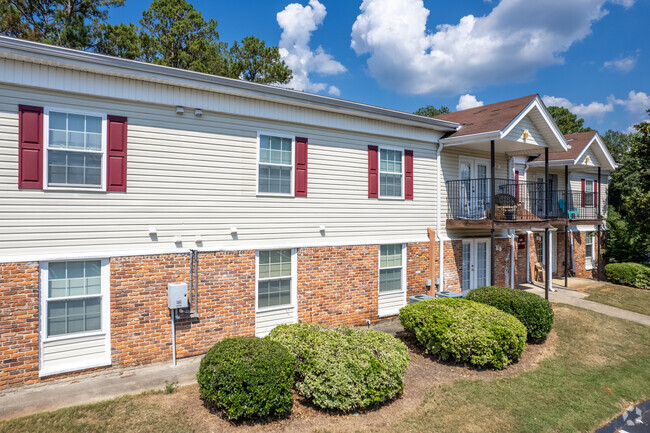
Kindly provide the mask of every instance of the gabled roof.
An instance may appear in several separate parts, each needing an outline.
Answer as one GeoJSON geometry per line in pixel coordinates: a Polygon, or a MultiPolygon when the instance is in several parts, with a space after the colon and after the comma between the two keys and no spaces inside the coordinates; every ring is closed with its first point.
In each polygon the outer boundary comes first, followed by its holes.
{"type": "Polygon", "coordinates": [[[447,135],[447,137],[456,137],[477,134],[494,131],[504,131],[508,126],[538,95],[534,94],[518,98],[495,103],[473,108],[444,114],[434,117],[438,119],[462,124],[460,129],[447,135]]]}
{"type": "MultiPolygon", "coordinates": [[[[555,152],[549,153],[549,165],[577,165],[589,148],[592,148],[599,160],[599,165],[606,170],[614,170],[617,165],[597,131],[589,131],[580,133],[568,134],[564,136],[571,148],[566,152],[555,152]]],[[[529,161],[531,166],[539,166],[544,165],[545,159],[544,153],[529,161]]]]}
{"type": "Polygon", "coordinates": [[[521,154],[534,155],[538,147],[548,147],[552,152],[566,151],[568,147],[567,143],[549,112],[538,94],[534,94],[518,98],[436,116],[436,119],[458,123],[462,126],[456,131],[449,132],[440,140],[445,146],[458,145],[480,146],[491,140],[495,140],[498,148],[512,155],[521,154]],[[508,135],[515,131],[528,121],[532,123],[544,142],[529,140],[522,134],[508,135]]]}

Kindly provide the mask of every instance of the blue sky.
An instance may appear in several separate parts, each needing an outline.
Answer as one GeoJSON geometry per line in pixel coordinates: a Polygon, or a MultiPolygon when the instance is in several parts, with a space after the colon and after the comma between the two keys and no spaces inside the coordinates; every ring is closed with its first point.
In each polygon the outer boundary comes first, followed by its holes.
{"type": "MultiPolygon", "coordinates": [[[[650,105],[650,62],[647,23],[650,13],[649,0],[457,0],[445,2],[426,0],[303,0],[298,2],[271,0],[234,0],[228,1],[190,0],[205,17],[217,20],[221,40],[230,43],[252,34],[280,48],[285,60],[294,70],[293,88],[410,112],[424,105],[446,105],[453,111],[539,92],[548,105],[563,105],[585,119],[585,124],[604,133],[609,128],[626,132],[635,123],[650,119],[644,112],[650,105]]],[[[124,7],[111,10],[110,22],[138,22],[150,1],[127,0],[124,7]]]]}

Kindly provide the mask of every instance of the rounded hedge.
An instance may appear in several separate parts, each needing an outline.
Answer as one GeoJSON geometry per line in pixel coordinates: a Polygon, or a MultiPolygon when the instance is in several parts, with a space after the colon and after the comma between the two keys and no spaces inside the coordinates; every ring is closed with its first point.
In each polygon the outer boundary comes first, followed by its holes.
{"type": "Polygon", "coordinates": [[[650,289],[650,267],[639,263],[610,263],[605,266],[605,273],[608,280],[613,283],[644,289],[650,289]]]}
{"type": "Polygon", "coordinates": [[[404,390],[404,377],[409,361],[407,348],[401,341],[384,332],[347,328],[329,329],[318,325],[308,324],[280,325],[273,329],[267,338],[282,344],[297,357],[297,389],[299,393],[316,406],[323,409],[347,412],[376,406],[397,396],[404,390]]]}
{"type": "Polygon", "coordinates": [[[294,378],[295,358],[284,346],[271,340],[249,337],[235,337],[226,339],[214,345],[202,359],[197,375],[201,397],[214,408],[223,411],[227,418],[234,421],[252,418],[261,418],[291,413],[293,402],[291,391],[295,382],[294,378]]]}
{"type": "Polygon", "coordinates": [[[545,338],[552,328],[554,317],[554,313],[550,302],[543,298],[535,294],[510,288],[497,286],[487,286],[472,290],[467,294],[466,299],[493,306],[504,312],[512,315],[521,321],[526,326],[529,341],[539,341],[545,338]]]}
{"type": "Polygon", "coordinates": [[[400,321],[407,332],[411,335],[430,353],[438,356],[443,360],[458,362],[466,362],[479,367],[490,367],[501,369],[516,360],[521,354],[526,343],[527,334],[525,326],[516,318],[491,306],[463,299],[444,298],[430,300],[414,303],[402,308],[399,314],[400,321]]]}

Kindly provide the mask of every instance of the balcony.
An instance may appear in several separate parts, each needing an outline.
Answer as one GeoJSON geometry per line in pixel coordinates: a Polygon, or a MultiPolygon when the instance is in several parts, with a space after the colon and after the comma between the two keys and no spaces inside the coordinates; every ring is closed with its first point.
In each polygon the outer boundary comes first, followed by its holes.
{"type": "Polygon", "coordinates": [[[491,227],[493,222],[501,228],[532,227],[542,227],[550,225],[565,225],[574,222],[600,224],[597,193],[586,193],[561,190],[551,190],[548,211],[546,213],[546,188],[544,183],[525,181],[516,182],[505,179],[495,179],[494,210],[494,217],[491,216],[492,206],[490,190],[490,178],[455,180],[446,182],[448,201],[447,228],[491,227]]]}

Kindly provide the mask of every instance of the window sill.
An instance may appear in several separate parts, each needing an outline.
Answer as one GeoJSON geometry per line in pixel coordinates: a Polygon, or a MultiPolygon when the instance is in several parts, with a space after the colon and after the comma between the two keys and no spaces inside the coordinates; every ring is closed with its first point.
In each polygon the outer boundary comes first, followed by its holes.
{"type": "Polygon", "coordinates": [[[71,187],[65,186],[44,186],[44,191],[62,191],[85,192],[107,192],[103,187],[79,187],[69,186],[71,187]]]}
{"type": "Polygon", "coordinates": [[[110,359],[104,362],[96,363],[85,365],[84,364],[78,365],[74,365],[68,368],[62,369],[47,369],[39,370],[39,377],[44,377],[64,373],[83,370],[95,368],[99,367],[112,366],[112,361],[111,363],[110,359]]]}
{"type": "Polygon", "coordinates": [[[58,341],[72,340],[72,339],[88,337],[104,336],[107,334],[102,331],[89,331],[87,332],[82,332],[66,334],[48,337],[42,340],[46,343],[58,341]]]}
{"type": "Polygon", "coordinates": [[[379,291],[379,295],[388,294],[404,293],[406,291],[403,289],[398,289],[396,290],[391,290],[383,291],[379,291]]]}
{"type": "Polygon", "coordinates": [[[381,196],[377,198],[380,200],[386,200],[401,201],[405,201],[405,198],[403,197],[395,197],[385,196],[381,196]]]}
{"type": "Polygon", "coordinates": [[[258,193],[257,192],[256,197],[279,197],[290,198],[294,198],[295,196],[296,195],[292,194],[272,193],[258,193]]]}

